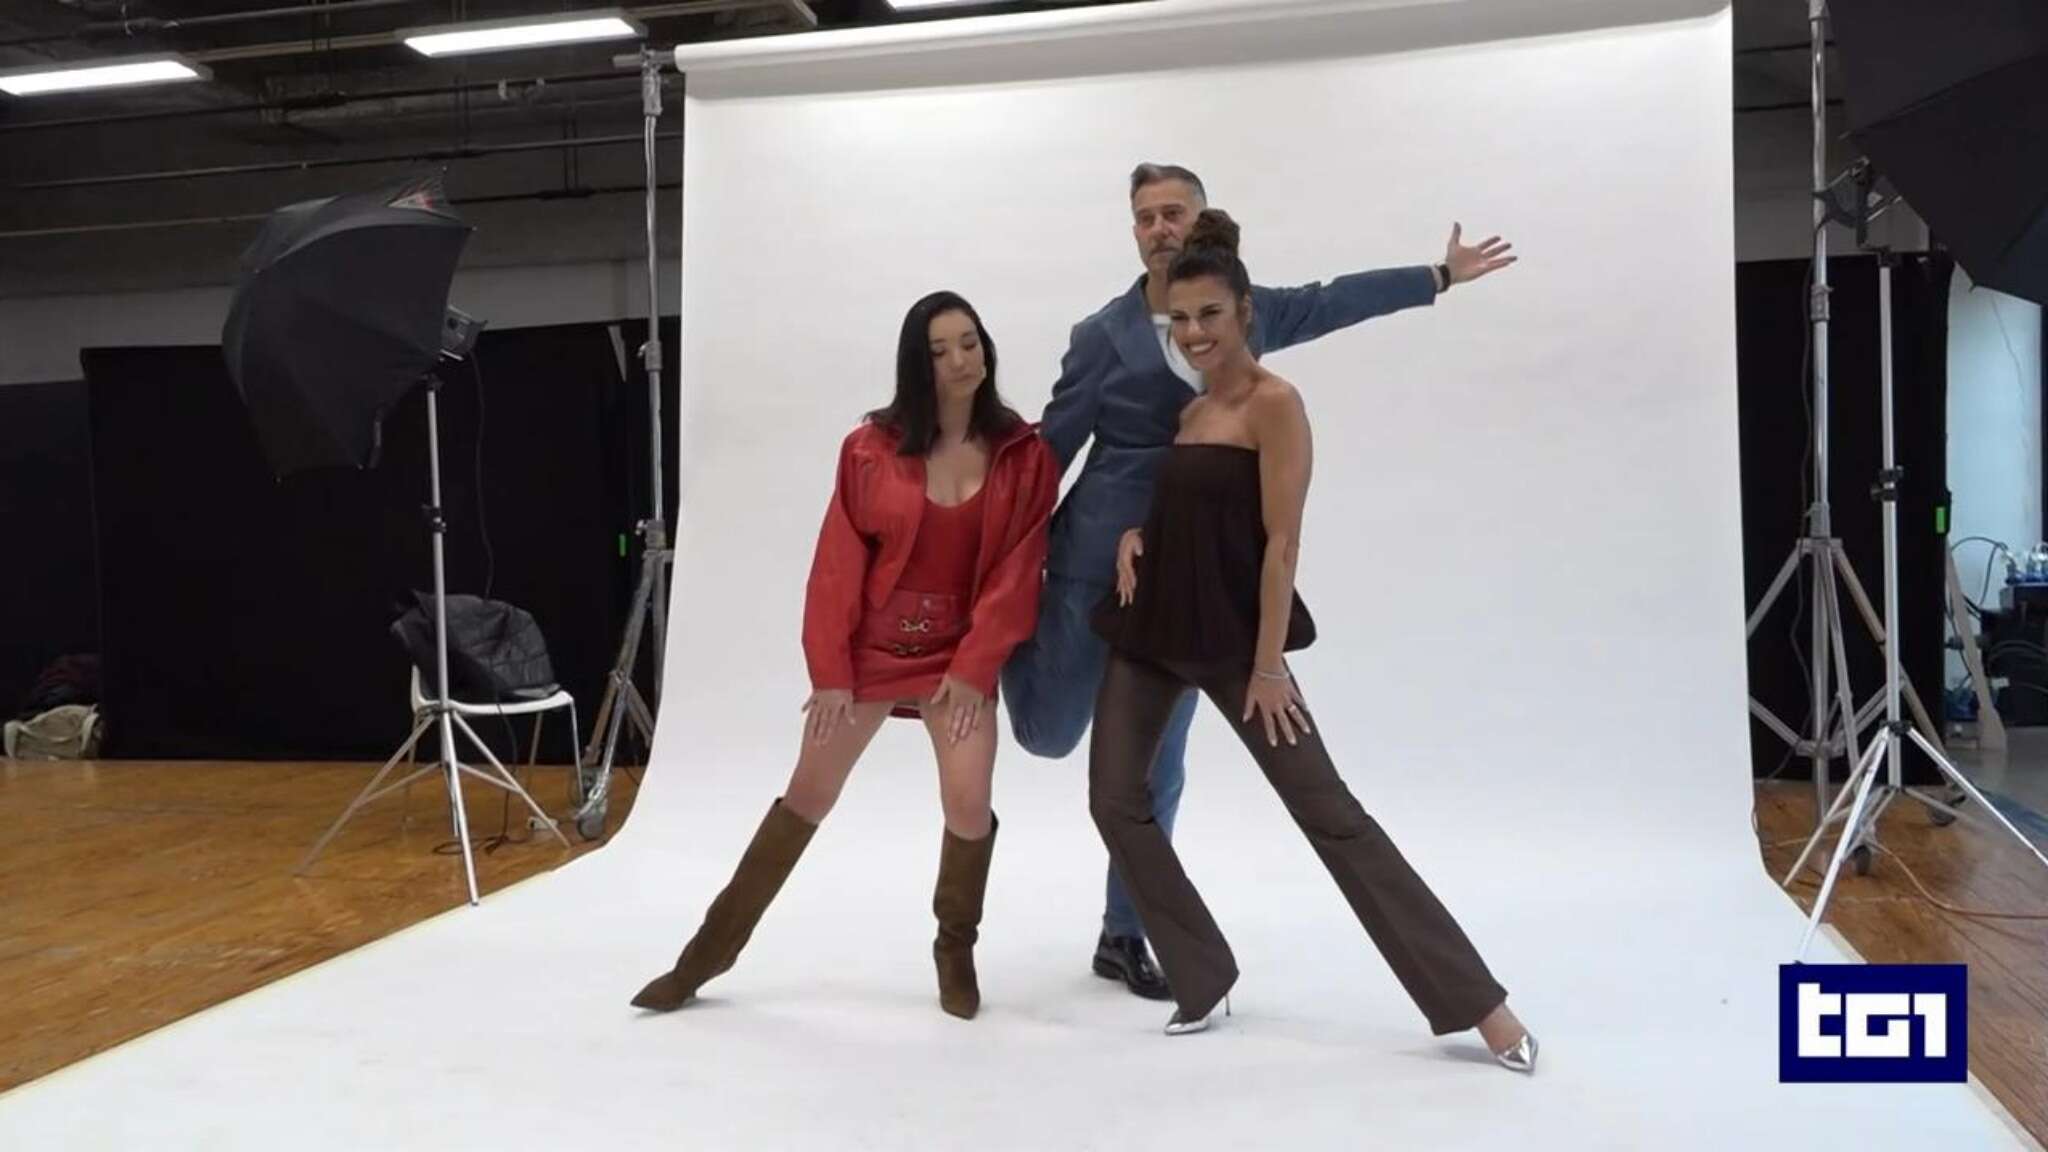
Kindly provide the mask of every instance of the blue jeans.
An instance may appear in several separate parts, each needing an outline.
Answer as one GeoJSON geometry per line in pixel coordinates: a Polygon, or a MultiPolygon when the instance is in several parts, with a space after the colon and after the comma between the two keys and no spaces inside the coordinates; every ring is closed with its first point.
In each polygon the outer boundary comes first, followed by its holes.
{"type": "MultiPolygon", "coordinates": [[[[1064,758],[1073,752],[1090,725],[1107,656],[1107,646],[1092,630],[1089,617],[1094,608],[1112,589],[1108,586],[1048,573],[1045,581],[1035,635],[1016,648],[1000,676],[1014,737],[1030,753],[1045,758],[1064,758]]],[[[1147,773],[1154,820],[1170,839],[1184,783],[1186,738],[1200,697],[1190,689],[1179,699],[1147,773]]],[[[1113,936],[1144,937],[1144,927],[1114,867],[1108,868],[1103,931],[1113,936]]]]}

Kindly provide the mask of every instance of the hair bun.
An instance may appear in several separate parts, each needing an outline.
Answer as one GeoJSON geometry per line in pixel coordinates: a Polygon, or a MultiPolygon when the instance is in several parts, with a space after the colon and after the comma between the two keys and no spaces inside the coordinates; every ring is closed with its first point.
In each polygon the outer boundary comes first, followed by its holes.
{"type": "Polygon", "coordinates": [[[1184,242],[1185,250],[1213,250],[1222,252],[1234,257],[1238,255],[1241,228],[1225,211],[1215,208],[1203,208],[1184,242]]]}

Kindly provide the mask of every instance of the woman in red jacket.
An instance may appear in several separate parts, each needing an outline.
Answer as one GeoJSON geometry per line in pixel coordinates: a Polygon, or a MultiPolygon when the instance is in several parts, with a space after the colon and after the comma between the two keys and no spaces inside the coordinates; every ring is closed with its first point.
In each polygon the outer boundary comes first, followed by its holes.
{"type": "Polygon", "coordinates": [[[731,877],[674,965],[632,999],[635,1006],[664,1011],[682,1007],[706,981],[728,970],[838,796],[857,759],[890,715],[921,718],[930,733],[939,769],[945,823],[933,909],[939,926],[933,948],[942,1009],[972,1019],[979,1007],[973,956],[997,822],[989,803],[997,734],[992,707],[1000,666],[1034,628],[1049,518],[1060,482],[1050,449],[996,392],[996,351],[974,308],[956,294],[939,291],[911,307],[900,335],[895,400],[869,415],[841,445],[834,492],[818,539],[807,588],[802,639],[812,687],[802,748],[787,788],[771,806],[731,877]]]}

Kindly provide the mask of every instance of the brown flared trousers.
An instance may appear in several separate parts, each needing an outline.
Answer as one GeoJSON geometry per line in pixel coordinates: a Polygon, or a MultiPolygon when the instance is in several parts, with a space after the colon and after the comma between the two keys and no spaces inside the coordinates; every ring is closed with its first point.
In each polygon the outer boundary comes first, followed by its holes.
{"type": "Polygon", "coordinates": [[[1240,723],[1251,673],[1242,665],[1225,668],[1142,662],[1112,651],[1099,689],[1090,748],[1090,809],[1114,865],[1124,880],[1179,1007],[1189,1018],[1204,1016],[1221,1001],[1239,975],[1232,952],[1163,831],[1154,821],[1146,776],[1175,705],[1185,691],[1201,690],[1221,709],[1324,864],[1369,936],[1438,1036],[1472,1028],[1507,998],[1460,927],[1345,785],[1325,749],[1315,719],[1304,704],[1312,733],[1298,734],[1299,744],[1269,745],[1261,717],[1240,723]]]}

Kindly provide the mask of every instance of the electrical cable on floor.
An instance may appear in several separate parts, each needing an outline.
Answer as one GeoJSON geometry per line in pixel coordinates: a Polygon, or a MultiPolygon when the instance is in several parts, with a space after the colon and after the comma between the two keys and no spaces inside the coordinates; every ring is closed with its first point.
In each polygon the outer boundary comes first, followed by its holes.
{"type": "MultiPolygon", "coordinates": [[[[1902,857],[1896,852],[1880,842],[1871,841],[1868,846],[1896,862],[1925,902],[1943,911],[1967,918],[2030,921],[2048,921],[2048,913],[2019,913],[1963,908],[1947,903],[1932,894],[1902,857]]],[[[1810,835],[1767,843],[1763,847],[1767,850],[1804,845],[1810,835]]],[[[1820,881],[1801,875],[1792,882],[1810,888],[1817,888],[1820,881]]],[[[1832,844],[1826,854],[1831,858],[1832,844]]]]}
{"type": "Polygon", "coordinates": [[[1949,904],[1933,896],[1910,867],[1897,853],[1880,843],[1873,842],[1872,847],[1896,862],[1925,900],[1933,906],[1956,915],[1975,918],[2035,921],[2048,921],[2048,913],[2012,913],[1960,908],[1949,904]]]}

